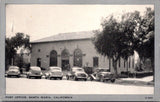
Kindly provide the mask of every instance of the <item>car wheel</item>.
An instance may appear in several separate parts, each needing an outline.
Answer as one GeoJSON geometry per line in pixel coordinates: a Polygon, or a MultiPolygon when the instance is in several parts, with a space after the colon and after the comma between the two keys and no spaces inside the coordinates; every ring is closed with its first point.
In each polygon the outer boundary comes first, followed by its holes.
{"type": "Polygon", "coordinates": [[[69,76],[65,77],[68,79],[66,80],[69,80],[69,76]]]}
{"type": "Polygon", "coordinates": [[[114,81],[115,83],[115,79],[111,79],[112,84],[114,81]]]}
{"type": "Polygon", "coordinates": [[[87,81],[87,79],[84,79],[84,81],[87,81]]]}
{"type": "Polygon", "coordinates": [[[59,79],[62,80],[62,77],[59,79]]]}
{"type": "Polygon", "coordinates": [[[100,82],[104,82],[103,77],[102,79],[101,77],[100,82]]]}
{"type": "Polygon", "coordinates": [[[77,81],[78,79],[77,80],[76,76],[74,76],[74,80],[77,81]]]}

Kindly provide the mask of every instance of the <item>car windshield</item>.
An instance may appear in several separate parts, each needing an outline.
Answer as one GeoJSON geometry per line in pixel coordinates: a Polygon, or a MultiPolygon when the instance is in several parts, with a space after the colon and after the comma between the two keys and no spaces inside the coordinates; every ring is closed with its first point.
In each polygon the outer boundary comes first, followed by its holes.
{"type": "Polygon", "coordinates": [[[41,71],[40,67],[31,67],[31,70],[41,71]]]}
{"type": "Polygon", "coordinates": [[[78,71],[84,72],[84,69],[80,68],[73,68],[72,70],[73,72],[78,71]]]}
{"type": "Polygon", "coordinates": [[[61,68],[57,67],[50,67],[51,71],[61,71],[61,68]]]}
{"type": "Polygon", "coordinates": [[[9,70],[19,70],[19,68],[15,66],[11,66],[10,68],[9,66],[9,70]]]}

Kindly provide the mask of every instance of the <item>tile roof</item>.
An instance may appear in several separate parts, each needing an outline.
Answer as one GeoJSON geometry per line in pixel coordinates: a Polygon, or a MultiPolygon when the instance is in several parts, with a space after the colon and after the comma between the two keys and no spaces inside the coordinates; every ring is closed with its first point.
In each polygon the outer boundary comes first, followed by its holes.
{"type": "Polygon", "coordinates": [[[29,43],[35,43],[50,42],[58,41],[73,40],[84,39],[88,39],[94,36],[94,35],[93,31],[84,31],[80,32],[74,32],[66,33],[62,33],[55,35],[43,38],[38,40],[32,41],[29,43]]]}

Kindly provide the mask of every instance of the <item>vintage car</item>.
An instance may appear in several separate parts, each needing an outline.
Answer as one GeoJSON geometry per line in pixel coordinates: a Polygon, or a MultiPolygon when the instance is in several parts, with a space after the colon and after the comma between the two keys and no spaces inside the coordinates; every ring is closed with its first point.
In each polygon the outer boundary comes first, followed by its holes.
{"type": "Polygon", "coordinates": [[[115,82],[115,78],[116,79],[114,75],[114,74],[111,73],[108,68],[96,68],[93,74],[91,74],[89,78],[90,80],[94,80],[103,82],[111,80],[109,81],[114,82],[115,82]]]}
{"type": "Polygon", "coordinates": [[[47,79],[55,79],[60,78],[58,79],[62,80],[63,76],[62,68],[54,66],[50,66],[52,67],[49,67],[49,71],[45,73],[46,80],[47,79]]]}
{"type": "Polygon", "coordinates": [[[86,81],[88,77],[87,73],[85,73],[84,69],[80,67],[74,67],[70,69],[72,70],[66,75],[67,80],[72,79],[76,80],[76,81],[80,79],[85,80],[86,81]]]}
{"type": "Polygon", "coordinates": [[[36,78],[40,78],[41,79],[43,74],[42,73],[41,68],[37,66],[31,66],[29,72],[27,74],[27,78],[29,78],[29,79],[33,77],[36,78]]]}
{"type": "Polygon", "coordinates": [[[20,72],[19,67],[15,66],[10,66],[6,74],[7,74],[7,77],[14,76],[20,77],[20,72]]]}

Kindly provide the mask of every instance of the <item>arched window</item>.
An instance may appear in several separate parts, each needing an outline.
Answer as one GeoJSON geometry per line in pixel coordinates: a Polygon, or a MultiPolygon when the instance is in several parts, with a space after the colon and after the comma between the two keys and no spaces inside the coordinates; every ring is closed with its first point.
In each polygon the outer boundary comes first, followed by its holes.
{"type": "Polygon", "coordinates": [[[57,52],[54,50],[53,49],[50,53],[50,66],[57,66],[57,52]]]}
{"type": "Polygon", "coordinates": [[[80,49],[76,49],[74,52],[74,66],[77,66],[82,67],[82,51],[80,49]]]}

